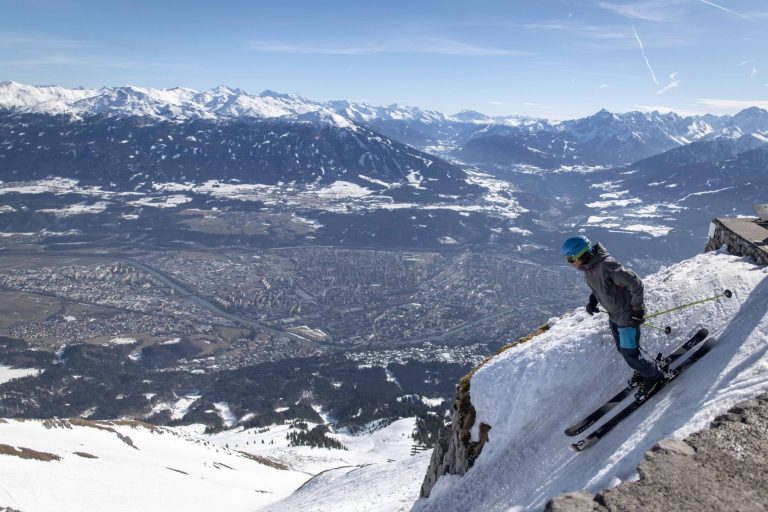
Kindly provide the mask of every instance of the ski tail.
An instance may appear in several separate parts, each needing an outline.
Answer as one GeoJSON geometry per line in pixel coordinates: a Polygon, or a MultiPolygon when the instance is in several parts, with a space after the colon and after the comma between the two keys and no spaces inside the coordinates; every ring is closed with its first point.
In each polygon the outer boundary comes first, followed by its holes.
{"type": "Polygon", "coordinates": [[[569,427],[565,431],[566,436],[575,436],[580,434],[588,429],[602,417],[620,404],[625,398],[631,394],[634,387],[627,386],[588,416],[581,421],[569,427]]]}

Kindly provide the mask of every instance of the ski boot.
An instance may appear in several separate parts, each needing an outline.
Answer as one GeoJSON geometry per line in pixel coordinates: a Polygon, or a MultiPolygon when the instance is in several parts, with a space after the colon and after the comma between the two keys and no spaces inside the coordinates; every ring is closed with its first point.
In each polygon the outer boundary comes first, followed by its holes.
{"type": "Polygon", "coordinates": [[[640,373],[636,370],[635,370],[632,375],[627,381],[627,385],[628,387],[633,388],[637,387],[642,383],[643,379],[640,373]]]}
{"type": "Polygon", "coordinates": [[[667,382],[668,379],[665,375],[663,378],[656,380],[651,381],[642,379],[634,396],[636,402],[642,402],[646,400],[656,393],[663,384],[667,382]]]}

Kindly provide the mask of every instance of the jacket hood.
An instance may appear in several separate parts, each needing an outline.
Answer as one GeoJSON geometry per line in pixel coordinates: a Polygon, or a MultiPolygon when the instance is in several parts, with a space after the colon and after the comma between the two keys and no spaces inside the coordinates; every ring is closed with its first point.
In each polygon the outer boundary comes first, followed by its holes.
{"type": "Polygon", "coordinates": [[[584,264],[581,268],[585,270],[593,268],[596,265],[611,255],[607,251],[600,243],[596,243],[594,247],[592,256],[588,262],[584,264]]]}

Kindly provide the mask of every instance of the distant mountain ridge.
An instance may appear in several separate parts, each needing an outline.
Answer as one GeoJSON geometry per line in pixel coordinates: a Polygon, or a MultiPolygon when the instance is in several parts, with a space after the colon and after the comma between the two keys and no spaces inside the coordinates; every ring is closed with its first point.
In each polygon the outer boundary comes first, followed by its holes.
{"type": "Polygon", "coordinates": [[[384,137],[328,112],[308,112],[296,120],[239,118],[226,123],[205,119],[177,122],[141,123],[136,118],[116,119],[97,116],[75,122],[62,123],[56,118],[38,114],[13,115],[0,112],[0,156],[4,164],[0,169],[0,180],[12,182],[39,179],[53,176],[78,180],[82,184],[105,186],[123,191],[152,190],[156,185],[170,182],[199,184],[212,180],[275,185],[282,183],[312,186],[328,185],[340,181],[399,198],[435,199],[440,194],[467,196],[478,193],[478,187],[468,184],[462,170],[446,161],[384,137]],[[35,143],[34,156],[30,156],[29,145],[35,143]],[[327,116],[340,118],[326,121],[327,116]]]}
{"type": "Polygon", "coordinates": [[[120,87],[106,87],[98,89],[78,88],[71,89],[54,85],[36,86],[10,81],[0,82],[0,108],[26,113],[55,114],[67,113],[79,116],[106,114],[116,116],[144,116],[167,120],[190,119],[228,119],[240,117],[267,118],[283,117],[294,118],[312,112],[327,110],[357,122],[368,122],[376,120],[415,121],[426,123],[458,122],[481,123],[503,123],[518,124],[524,117],[512,116],[492,118],[479,113],[462,112],[452,117],[439,112],[395,104],[381,107],[341,100],[337,101],[317,102],[295,95],[266,90],[256,95],[242,90],[221,85],[205,91],[201,91],[180,87],[161,89],[129,85],[120,87]]]}
{"type": "Polygon", "coordinates": [[[736,137],[751,133],[768,134],[768,111],[757,107],[750,107],[732,116],[705,115],[682,117],[675,113],[641,112],[612,113],[604,109],[591,116],[562,121],[516,115],[489,116],[479,112],[466,110],[450,115],[413,106],[398,105],[376,106],[342,100],[318,102],[295,95],[266,90],[258,94],[252,94],[240,89],[220,85],[204,92],[182,87],[162,89],[129,85],[120,87],[86,88],[67,88],[54,85],[36,86],[10,81],[0,82],[0,108],[29,113],[89,115],[145,116],[166,119],[226,119],[238,117],[272,118],[277,117],[297,117],[310,112],[329,110],[354,122],[398,121],[492,125],[499,131],[536,133],[542,131],[561,133],[568,132],[583,140],[594,138],[597,130],[608,127],[639,130],[635,137],[642,138],[644,132],[651,124],[682,144],[703,138],[725,135],[736,137]]]}
{"type": "Polygon", "coordinates": [[[476,133],[451,153],[459,159],[474,163],[506,166],[520,164],[546,168],[557,168],[570,165],[609,166],[625,165],[700,141],[733,140],[748,136],[768,142],[768,111],[753,106],[733,116],[716,116],[710,115],[682,117],[674,113],[645,112],[611,113],[604,109],[589,117],[561,122],[556,124],[544,122],[514,126],[492,125],[486,130],[476,133]]]}
{"type": "Polygon", "coordinates": [[[629,164],[694,142],[722,138],[734,140],[749,134],[768,141],[768,111],[757,107],[750,107],[734,115],[716,116],[712,114],[683,117],[673,112],[642,112],[612,113],[604,109],[584,118],[560,121],[519,116],[490,116],[474,111],[463,111],[453,115],[397,104],[382,107],[342,100],[321,102],[268,90],[256,95],[234,88],[219,86],[202,92],[186,88],[157,89],[135,86],[69,89],[57,86],[33,86],[8,81],[0,83],[0,109],[6,109],[15,114],[64,114],[80,118],[100,115],[110,117],[140,117],[159,122],[193,120],[229,121],[246,118],[302,121],[348,128],[354,124],[366,126],[392,139],[422,149],[450,155],[468,163],[499,166],[530,165],[547,169],[565,166],[612,166],[629,164]]]}

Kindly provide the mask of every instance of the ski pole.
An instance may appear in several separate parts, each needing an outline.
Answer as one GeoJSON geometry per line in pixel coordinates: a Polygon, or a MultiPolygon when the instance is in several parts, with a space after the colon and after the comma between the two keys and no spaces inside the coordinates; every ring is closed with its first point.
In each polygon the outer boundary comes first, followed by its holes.
{"type": "Polygon", "coordinates": [[[723,293],[715,295],[716,296],[706,298],[665,310],[648,315],[644,318],[648,319],[664,314],[679,310],[684,308],[689,307],[709,301],[715,300],[722,297],[730,298],[732,296],[732,292],[726,288],[723,293]]]}
{"type": "Polygon", "coordinates": [[[672,330],[670,326],[666,326],[662,327],[654,324],[650,322],[644,322],[644,324],[643,325],[663,332],[666,334],[670,334],[672,330]]]}

